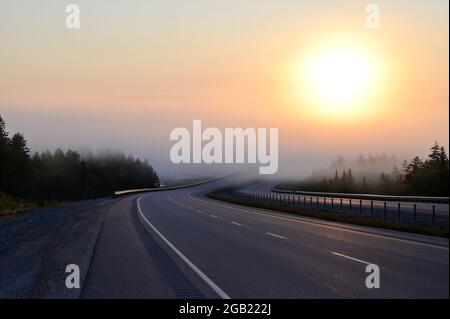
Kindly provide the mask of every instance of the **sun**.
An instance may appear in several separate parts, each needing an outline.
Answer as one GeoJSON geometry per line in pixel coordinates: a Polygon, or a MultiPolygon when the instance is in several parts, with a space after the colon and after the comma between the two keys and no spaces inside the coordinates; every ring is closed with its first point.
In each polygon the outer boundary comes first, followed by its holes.
{"type": "Polygon", "coordinates": [[[296,81],[298,90],[302,96],[302,100],[306,102],[314,112],[322,115],[343,116],[360,114],[366,112],[370,104],[374,89],[377,85],[377,80],[376,61],[368,54],[355,48],[349,47],[332,47],[320,52],[316,52],[311,56],[303,61],[297,69],[296,81]]]}
{"type": "Polygon", "coordinates": [[[325,102],[342,106],[346,103],[350,103],[362,97],[367,89],[370,77],[370,62],[362,56],[350,50],[340,49],[325,53],[313,60],[310,66],[309,75],[313,87],[317,96],[325,100],[325,102]]]}

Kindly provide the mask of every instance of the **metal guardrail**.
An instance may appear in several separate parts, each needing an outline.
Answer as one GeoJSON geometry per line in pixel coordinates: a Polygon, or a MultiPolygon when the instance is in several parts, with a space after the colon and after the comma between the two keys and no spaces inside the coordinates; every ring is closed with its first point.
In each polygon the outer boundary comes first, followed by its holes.
{"type": "Polygon", "coordinates": [[[386,201],[405,202],[419,202],[428,203],[445,204],[449,204],[449,197],[435,197],[413,196],[395,196],[387,195],[365,194],[336,193],[326,192],[297,191],[280,189],[273,187],[270,191],[277,193],[295,194],[302,195],[321,197],[338,198],[360,199],[369,200],[386,201]]]}
{"type": "Polygon", "coordinates": [[[400,201],[392,201],[393,197],[388,197],[392,200],[380,200],[383,196],[358,199],[347,195],[358,195],[356,194],[344,194],[348,196],[345,198],[338,193],[302,192],[308,195],[292,191],[283,192],[276,188],[274,192],[255,192],[233,191],[233,195],[250,201],[293,208],[298,208],[311,209],[323,211],[332,211],[338,213],[343,213],[369,217],[375,217],[393,220],[397,223],[402,223],[409,224],[413,223],[426,224],[436,226],[448,226],[449,219],[448,204],[408,202],[402,205],[400,201]],[[323,195],[318,197],[316,194],[323,195]]]}
{"type": "Polygon", "coordinates": [[[147,192],[152,192],[163,191],[179,189],[196,186],[216,181],[224,178],[228,176],[223,177],[215,178],[204,181],[188,184],[176,186],[172,186],[153,188],[135,189],[118,191],[114,192],[114,196],[117,197],[131,194],[135,194],[147,192]]]}

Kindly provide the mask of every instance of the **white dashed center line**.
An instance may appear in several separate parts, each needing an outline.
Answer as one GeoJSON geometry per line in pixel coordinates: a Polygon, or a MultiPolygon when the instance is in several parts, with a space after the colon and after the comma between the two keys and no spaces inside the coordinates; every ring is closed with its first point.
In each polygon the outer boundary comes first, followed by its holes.
{"type": "Polygon", "coordinates": [[[286,237],[279,235],[269,232],[266,232],[266,234],[277,238],[283,239],[287,239],[286,237]]]}
{"type": "Polygon", "coordinates": [[[368,265],[372,264],[372,263],[362,260],[352,257],[342,254],[335,252],[330,252],[334,255],[341,257],[358,262],[364,264],[368,265]]]}
{"type": "Polygon", "coordinates": [[[231,222],[231,223],[237,226],[242,226],[242,224],[232,221],[231,222]]]}

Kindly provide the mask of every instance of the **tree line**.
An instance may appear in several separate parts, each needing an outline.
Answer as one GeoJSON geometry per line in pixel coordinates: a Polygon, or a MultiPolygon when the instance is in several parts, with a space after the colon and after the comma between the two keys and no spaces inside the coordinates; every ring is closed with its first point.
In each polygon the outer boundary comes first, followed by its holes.
{"type": "Polygon", "coordinates": [[[110,152],[100,155],[89,154],[82,157],[76,150],[63,151],[59,148],[52,153],[48,151],[31,154],[24,136],[20,133],[15,133],[11,138],[6,130],[5,123],[0,114],[0,192],[18,197],[36,200],[75,200],[92,198],[111,195],[115,191],[125,189],[159,187],[160,183],[158,175],[147,160],[141,160],[124,154],[120,152],[110,152]]]}
{"type": "Polygon", "coordinates": [[[410,162],[404,161],[401,168],[394,166],[390,172],[382,172],[377,179],[368,178],[362,174],[356,177],[351,168],[339,170],[335,170],[334,176],[318,179],[317,176],[303,181],[297,182],[293,181],[281,183],[278,187],[287,189],[326,192],[359,193],[372,193],[392,195],[441,196],[449,196],[449,159],[446,151],[444,147],[436,142],[431,148],[427,159],[423,160],[417,156],[413,158],[410,162]]]}

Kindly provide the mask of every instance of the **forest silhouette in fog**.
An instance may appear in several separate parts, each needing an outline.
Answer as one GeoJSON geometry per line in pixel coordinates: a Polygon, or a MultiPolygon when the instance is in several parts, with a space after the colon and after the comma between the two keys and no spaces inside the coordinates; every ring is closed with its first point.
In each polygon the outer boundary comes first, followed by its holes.
{"type": "Polygon", "coordinates": [[[109,152],[99,155],[88,154],[83,156],[75,150],[69,150],[65,152],[58,148],[53,153],[49,151],[31,154],[24,136],[20,133],[15,133],[11,138],[6,130],[5,123],[0,114],[0,192],[17,197],[35,200],[72,200],[85,199],[111,195],[115,191],[124,189],[160,187],[159,176],[148,162],[119,152],[109,152]]]}
{"type": "Polygon", "coordinates": [[[360,155],[356,161],[349,162],[339,157],[325,172],[316,171],[312,176],[302,181],[285,181],[278,186],[283,189],[326,192],[357,193],[370,193],[375,194],[398,195],[449,196],[449,158],[444,147],[436,142],[431,148],[427,159],[423,160],[417,156],[410,161],[405,161],[398,167],[395,158],[383,156],[365,158],[360,155]],[[391,165],[389,172],[385,170],[391,165]]]}

